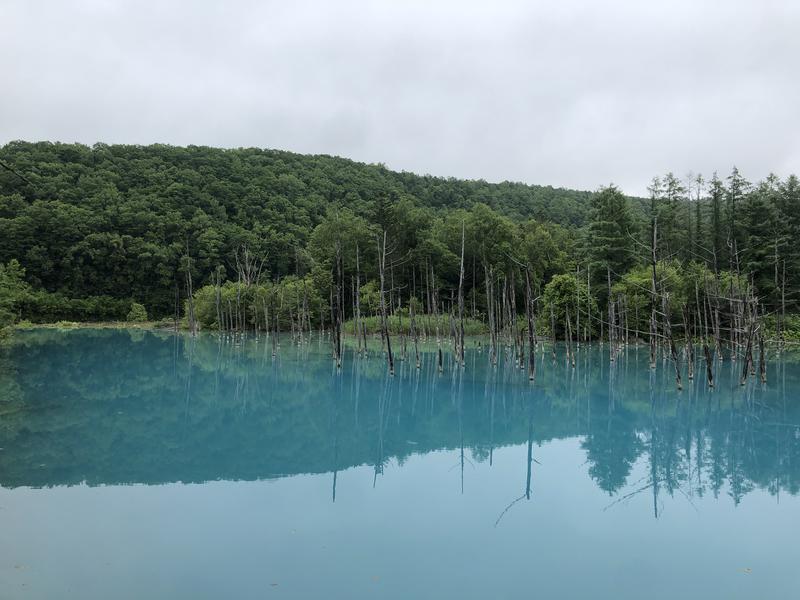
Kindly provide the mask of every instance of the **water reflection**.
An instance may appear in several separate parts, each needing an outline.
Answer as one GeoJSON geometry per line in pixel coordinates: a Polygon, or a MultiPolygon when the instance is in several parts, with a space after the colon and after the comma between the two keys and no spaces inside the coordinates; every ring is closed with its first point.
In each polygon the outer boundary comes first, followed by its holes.
{"type": "Polygon", "coordinates": [[[800,368],[789,355],[772,362],[769,383],[738,386],[737,365],[715,364],[717,387],[710,391],[701,378],[675,391],[669,364],[650,370],[646,348],[628,348],[612,364],[603,349],[583,346],[578,352],[575,370],[559,351],[539,350],[535,385],[511,358],[491,367],[487,354],[474,347],[468,350],[466,370],[458,369],[446,353],[443,373],[439,373],[433,348],[423,353],[420,370],[412,361],[398,362],[396,376],[389,377],[377,344],[366,358],[348,352],[342,370],[335,370],[325,339],[298,346],[285,338],[275,352],[267,339],[221,340],[211,334],[195,338],[139,331],[85,330],[66,333],[38,331],[23,333],[1,369],[0,484],[5,488],[54,486],[267,479],[301,473],[331,473],[331,501],[336,502],[338,473],[355,465],[371,465],[374,487],[411,456],[442,449],[457,451],[460,493],[470,494],[469,473],[476,468],[492,468],[498,446],[526,445],[525,462],[519,465],[519,497],[511,497],[496,523],[517,504],[536,495],[537,446],[554,439],[579,437],[591,479],[609,496],[609,508],[639,494],[651,494],[653,515],[657,518],[665,497],[730,497],[736,505],[754,488],[766,490],[772,495],[797,494],[800,477],[800,413],[787,391],[800,387],[800,368]],[[646,476],[631,480],[635,463],[646,462],[646,476]]]}

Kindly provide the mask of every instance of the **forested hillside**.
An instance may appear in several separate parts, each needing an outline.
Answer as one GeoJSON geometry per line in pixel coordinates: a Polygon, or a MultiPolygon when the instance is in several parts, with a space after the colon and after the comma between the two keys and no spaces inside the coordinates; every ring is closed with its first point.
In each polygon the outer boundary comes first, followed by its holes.
{"type": "MultiPolygon", "coordinates": [[[[625,296],[625,310],[646,330],[653,259],[658,263],[658,286],[678,311],[701,302],[696,288],[709,295],[712,280],[718,305],[727,286],[727,297],[756,295],[766,315],[794,309],[800,284],[800,263],[795,245],[800,239],[800,185],[794,176],[751,184],[734,169],[731,176],[682,182],[670,174],[654,180],[649,200],[627,198],[614,187],[585,192],[511,183],[494,184],[414,175],[328,156],[309,156],[271,150],[196,147],[105,145],[12,142],[0,149],[0,259],[4,298],[0,300],[0,313],[33,320],[125,318],[132,301],[142,304],[151,318],[172,315],[194,287],[201,324],[220,326],[220,288],[228,280],[228,292],[244,303],[240,287],[263,286],[261,304],[271,304],[286,324],[325,320],[335,280],[342,317],[351,316],[359,299],[367,315],[378,312],[379,259],[383,257],[390,314],[416,297],[422,312],[453,310],[461,283],[468,315],[478,320],[516,300],[523,306],[525,266],[539,307],[550,303],[554,326],[583,315],[582,336],[592,337],[602,325],[609,297],[625,296]],[[491,307],[492,295],[505,304],[491,307]]],[[[256,291],[249,290],[251,311],[237,326],[257,326],[256,291]]]]}
{"type": "Polygon", "coordinates": [[[328,156],[307,156],[278,151],[253,149],[224,150],[204,147],[120,146],[13,142],[1,148],[0,159],[27,179],[6,170],[0,172],[0,262],[17,259],[25,269],[27,280],[34,286],[76,298],[103,295],[119,298],[135,298],[159,314],[172,310],[175,284],[183,255],[191,255],[197,278],[202,284],[219,264],[232,276],[234,249],[246,244],[255,255],[267,257],[265,273],[276,279],[296,271],[298,255],[305,252],[313,231],[332,207],[346,208],[357,216],[371,221],[385,219],[381,212],[396,206],[419,211],[428,225],[434,214],[483,203],[516,220],[534,218],[579,227],[588,214],[590,193],[508,183],[496,185],[481,182],[418,176],[328,156]]]}

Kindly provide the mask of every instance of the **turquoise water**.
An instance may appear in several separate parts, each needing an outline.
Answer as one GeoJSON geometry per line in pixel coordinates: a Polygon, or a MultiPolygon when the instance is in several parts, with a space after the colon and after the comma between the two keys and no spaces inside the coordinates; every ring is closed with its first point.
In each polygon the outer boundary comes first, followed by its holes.
{"type": "Polygon", "coordinates": [[[629,348],[611,365],[605,348],[582,347],[574,370],[546,347],[537,354],[537,380],[531,387],[524,372],[505,359],[492,369],[484,351],[468,349],[465,370],[454,368],[446,351],[443,374],[437,372],[434,352],[425,352],[421,369],[399,360],[396,375],[388,378],[378,341],[367,359],[347,353],[340,373],[332,365],[328,342],[316,338],[299,349],[284,338],[275,358],[265,339],[235,343],[204,334],[196,339],[164,333],[103,330],[22,332],[0,366],[0,598],[671,598],[789,598],[800,592],[797,537],[800,530],[800,366],[790,357],[769,361],[768,382],[738,386],[740,364],[716,364],[718,387],[710,392],[702,378],[676,390],[668,362],[649,370],[647,348],[629,348]]]}

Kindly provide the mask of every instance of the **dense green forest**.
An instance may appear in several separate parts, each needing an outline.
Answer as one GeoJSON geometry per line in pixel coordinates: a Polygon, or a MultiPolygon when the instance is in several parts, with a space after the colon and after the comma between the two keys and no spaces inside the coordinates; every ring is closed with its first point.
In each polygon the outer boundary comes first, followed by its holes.
{"type": "Polygon", "coordinates": [[[595,337],[609,320],[608,301],[624,294],[625,324],[646,331],[651,273],[677,314],[692,303],[706,305],[713,286],[716,305],[753,295],[766,316],[795,312],[800,281],[800,255],[794,245],[800,238],[800,184],[795,176],[750,183],[738,172],[683,182],[671,174],[654,179],[649,199],[627,197],[613,185],[591,193],[505,182],[499,184],[415,175],[329,156],[308,156],[273,150],[191,147],[11,142],[0,149],[0,318],[6,325],[13,321],[98,320],[169,317],[184,310],[190,289],[197,305],[191,308],[201,326],[220,327],[226,303],[247,305],[235,318],[235,327],[267,327],[269,308],[282,327],[316,326],[331,318],[334,288],[341,316],[375,315],[384,297],[389,313],[402,317],[403,311],[454,313],[461,288],[466,316],[483,321],[516,302],[523,311],[527,271],[542,324],[559,328],[571,317],[580,336],[595,337]],[[380,263],[384,265],[384,295],[380,291],[380,263]]]}

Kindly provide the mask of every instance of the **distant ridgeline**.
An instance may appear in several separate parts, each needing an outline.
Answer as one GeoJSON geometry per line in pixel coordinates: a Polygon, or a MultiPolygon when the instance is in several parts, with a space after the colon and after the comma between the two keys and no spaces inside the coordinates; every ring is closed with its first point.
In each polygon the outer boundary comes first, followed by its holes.
{"type": "Polygon", "coordinates": [[[311,156],[271,150],[196,147],[104,145],[11,142],[0,149],[0,298],[0,328],[16,319],[39,321],[156,318],[187,315],[186,297],[196,293],[198,325],[212,329],[307,329],[333,319],[334,302],[341,322],[353,318],[363,302],[363,315],[376,317],[383,297],[390,318],[415,300],[417,313],[463,314],[496,330],[523,313],[528,296],[543,330],[552,327],[559,336],[571,329],[577,339],[591,339],[625,325],[638,332],[649,332],[651,316],[666,309],[675,330],[713,331],[719,346],[730,337],[732,346],[743,346],[749,324],[762,321],[785,337],[800,335],[800,325],[784,316],[797,310],[800,286],[800,185],[794,176],[749,184],[735,168],[729,177],[681,182],[670,174],[653,182],[651,199],[628,198],[613,186],[592,193],[506,182],[495,184],[410,174],[330,156],[311,156]],[[381,262],[385,268],[384,286],[379,285],[381,262]]]}
{"type": "MultiPolygon", "coordinates": [[[[673,388],[669,366],[650,372],[646,346],[625,350],[615,367],[596,345],[582,347],[578,378],[559,347],[557,360],[542,352],[539,379],[532,387],[511,363],[490,367],[486,352],[468,349],[464,371],[449,356],[442,376],[434,368],[435,352],[425,352],[421,371],[410,360],[400,364],[395,377],[389,377],[374,340],[374,356],[348,359],[338,374],[331,367],[329,341],[319,339],[297,347],[287,335],[274,359],[267,343],[228,344],[214,336],[191,337],[138,331],[86,330],[65,334],[41,330],[21,334],[0,378],[3,389],[0,465],[0,483],[3,487],[188,482],[265,479],[305,473],[329,473],[360,465],[370,465],[378,477],[390,462],[441,449],[464,449],[468,460],[489,462],[497,447],[579,437],[586,456],[588,475],[608,494],[645,483],[629,481],[635,462],[646,461],[657,493],[728,494],[736,503],[753,488],[800,493],[800,405],[791,399],[800,382],[796,355],[776,366],[773,386],[752,385],[740,392],[736,363],[719,366],[717,391],[708,390],[702,381],[680,393],[673,388]]],[[[519,464],[520,484],[524,484],[526,463],[519,464]]]]}

